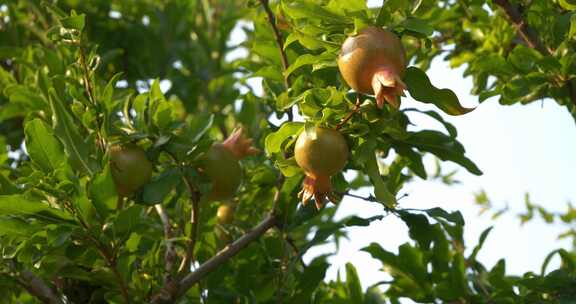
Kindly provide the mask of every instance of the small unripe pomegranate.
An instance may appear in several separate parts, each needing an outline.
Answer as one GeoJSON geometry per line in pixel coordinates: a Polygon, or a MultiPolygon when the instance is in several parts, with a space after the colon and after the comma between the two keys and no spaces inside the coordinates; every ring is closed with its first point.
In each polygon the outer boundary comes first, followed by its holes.
{"type": "Polygon", "coordinates": [[[235,209],[234,205],[233,205],[229,203],[225,203],[225,204],[220,205],[218,209],[217,210],[217,220],[219,224],[224,224],[222,225],[231,224],[234,220],[235,209]]]}
{"type": "Polygon", "coordinates": [[[306,176],[304,180],[301,195],[303,204],[306,204],[313,196],[318,209],[322,208],[324,204],[325,198],[330,196],[331,190],[331,186],[330,177],[341,171],[347,163],[348,153],[348,147],[345,139],[338,131],[331,129],[316,127],[313,132],[303,131],[299,136],[295,145],[295,158],[297,163],[305,172],[306,176]]]}
{"type": "Polygon", "coordinates": [[[401,78],[406,69],[407,64],[405,51],[400,39],[393,33],[378,27],[371,27],[363,28],[356,36],[348,37],[344,42],[341,48],[341,52],[338,59],[338,65],[341,73],[344,79],[352,89],[362,94],[375,95],[378,107],[382,108],[385,101],[396,108],[398,108],[400,104],[398,96],[403,94],[406,87],[401,78]]]}
{"type": "Polygon", "coordinates": [[[241,184],[242,178],[242,171],[239,160],[249,155],[256,154],[260,151],[252,146],[252,139],[245,138],[243,134],[243,129],[239,128],[234,131],[223,143],[216,143],[209,149],[203,158],[200,169],[204,173],[208,176],[212,184],[212,188],[207,199],[215,201],[225,200],[233,198],[241,184]]]}
{"type": "Polygon", "coordinates": [[[109,148],[111,173],[115,183],[118,195],[126,198],[142,186],[150,181],[153,169],[151,162],[148,159],[143,149],[134,144],[124,144],[120,145],[114,145],[109,148]]]}

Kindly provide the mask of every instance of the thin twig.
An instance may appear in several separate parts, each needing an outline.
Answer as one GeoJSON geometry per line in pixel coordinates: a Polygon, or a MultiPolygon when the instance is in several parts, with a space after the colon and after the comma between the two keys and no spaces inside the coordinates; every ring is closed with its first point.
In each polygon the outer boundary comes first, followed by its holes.
{"type": "MultiPolygon", "coordinates": [[[[116,279],[120,289],[123,298],[125,303],[127,304],[131,303],[130,298],[128,291],[128,288],[122,276],[119,272],[117,268],[115,255],[110,254],[110,252],[106,246],[106,245],[99,241],[96,237],[92,236],[89,226],[86,223],[78,214],[76,210],[71,206],[71,210],[82,227],[89,241],[93,243],[94,246],[105,261],[108,267],[113,273],[116,279]]],[[[73,206],[72,203],[68,205],[73,206]]],[[[114,250],[111,251],[114,252],[114,250]]]]}
{"type": "Polygon", "coordinates": [[[276,217],[273,215],[269,215],[258,225],[251,231],[247,233],[237,240],[223,249],[210,259],[200,266],[194,271],[185,276],[180,282],[175,285],[166,286],[152,298],[151,302],[152,304],[173,303],[176,299],[218,267],[226,262],[237,254],[243,249],[262,235],[267,231],[276,225],[276,217]]]}
{"type": "Polygon", "coordinates": [[[194,254],[195,246],[197,242],[198,229],[199,213],[199,207],[200,195],[198,191],[192,184],[188,178],[184,175],[183,180],[186,185],[189,192],[191,204],[192,204],[190,219],[191,229],[190,227],[189,236],[187,242],[187,247],[185,256],[179,268],[179,273],[184,274],[190,272],[191,265],[194,258],[194,254]]]}
{"type": "MultiPolygon", "coordinates": [[[[551,56],[554,54],[554,50],[544,45],[544,43],[540,40],[536,31],[530,27],[516,6],[512,5],[508,0],[496,0],[492,1],[498,6],[502,8],[516,29],[521,38],[524,40],[529,47],[535,49],[544,56],[551,56]]],[[[564,84],[569,93],[569,96],[573,104],[576,105],[576,86],[571,79],[554,79],[564,84]]]]}
{"type": "Polygon", "coordinates": [[[53,304],[63,304],[62,297],[57,295],[54,290],[47,285],[44,281],[29,271],[23,271],[17,279],[18,283],[24,287],[29,293],[44,303],[53,304]]]}
{"type": "Polygon", "coordinates": [[[351,119],[354,114],[358,112],[360,108],[361,100],[360,94],[357,95],[357,96],[355,105],[352,111],[348,113],[346,117],[337,125],[335,129],[338,130],[351,119]]]}
{"type": "Polygon", "coordinates": [[[493,2],[497,5],[503,9],[512,22],[521,38],[527,43],[529,47],[537,50],[544,55],[549,55],[553,53],[553,51],[545,46],[540,40],[537,33],[530,27],[521,14],[518,9],[514,6],[507,0],[494,0],[493,2]]]}
{"type": "Polygon", "coordinates": [[[286,235],[285,238],[286,242],[289,244],[298,260],[302,267],[306,268],[306,265],[303,260],[298,247],[295,243],[294,239],[289,235],[286,235]]]}
{"type": "MultiPolygon", "coordinates": [[[[280,53],[282,66],[284,72],[289,68],[289,64],[287,56],[284,50],[284,44],[282,36],[279,30],[276,25],[276,19],[269,5],[269,0],[260,0],[260,3],[265,11],[267,16],[267,19],[274,33],[276,43],[278,47],[280,53]]],[[[284,81],[287,90],[290,88],[291,84],[289,76],[284,73],[284,81]]]]}
{"type": "MultiPolygon", "coordinates": [[[[85,89],[89,100],[93,107],[97,110],[97,104],[92,85],[90,78],[90,73],[86,59],[84,48],[80,40],[79,46],[80,62],[83,72],[83,77],[85,89]]],[[[96,115],[97,128],[96,130],[100,147],[102,151],[105,149],[105,142],[103,137],[101,133],[102,121],[100,115],[96,115]]]]}
{"type": "Polygon", "coordinates": [[[164,258],[165,260],[165,273],[166,271],[165,283],[172,279],[172,271],[176,258],[176,254],[173,239],[172,241],[173,236],[170,221],[165,209],[161,204],[156,204],[154,207],[161,220],[163,226],[164,234],[166,245],[166,249],[164,258]]]}

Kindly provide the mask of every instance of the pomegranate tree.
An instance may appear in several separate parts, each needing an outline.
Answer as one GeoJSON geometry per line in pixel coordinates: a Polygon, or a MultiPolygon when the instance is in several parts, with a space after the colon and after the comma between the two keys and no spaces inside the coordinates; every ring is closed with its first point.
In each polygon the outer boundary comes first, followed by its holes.
{"type": "Polygon", "coordinates": [[[400,104],[398,96],[402,95],[406,87],[401,78],[406,68],[407,62],[404,48],[398,36],[391,32],[378,27],[371,27],[363,28],[356,36],[348,37],[344,42],[341,48],[341,52],[338,59],[338,66],[343,77],[350,87],[359,93],[373,95],[375,95],[378,107],[382,108],[385,102],[389,103],[392,107],[398,108],[400,104]]]}
{"type": "Polygon", "coordinates": [[[330,178],[342,170],[347,163],[348,153],[348,147],[345,139],[338,131],[320,127],[316,127],[312,132],[304,131],[299,135],[295,145],[295,158],[297,163],[305,172],[306,176],[304,180],[301,195],[303,204],[305,204],[313,197],[318,209],[323,207],[325,199],[331,193],[331,185],[330,178]]]}

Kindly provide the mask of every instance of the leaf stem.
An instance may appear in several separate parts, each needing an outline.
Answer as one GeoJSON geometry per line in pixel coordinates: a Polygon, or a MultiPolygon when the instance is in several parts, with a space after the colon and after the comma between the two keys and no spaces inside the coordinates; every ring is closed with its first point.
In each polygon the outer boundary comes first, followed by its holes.
{"type": "Polygon", "coordinates": [[[338,130],[352,118],[352,116],[360,110],[361,98],[359,93],[357,96],[355,105],[352,111],[348,113],[346,117],[337,125],[335,129],[338,130]]]}

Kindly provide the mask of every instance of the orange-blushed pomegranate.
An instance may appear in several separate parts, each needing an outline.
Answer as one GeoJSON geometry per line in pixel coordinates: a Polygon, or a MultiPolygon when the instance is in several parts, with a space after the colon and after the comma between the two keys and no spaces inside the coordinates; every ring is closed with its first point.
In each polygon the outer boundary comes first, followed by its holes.
{"type": "Polygon", "coordinates": [[[406,69],[407,64],[405,51],[400,39],[393,33],[378,27],[370,26],[359,31],[358,35],[349,37],[345,40],[341,48],[341,52],[338,59],[338,65],[341,73],[344,79],[352,89],[362,94],[375,95],[378,107],[382,108],[385,102],[396,108],[400,106],[399,95],[404,95],[403,91],[407,88],[401,78],[406,69]]]}
{"type": "Polygon", "coordinates": [[[226,200],[233,198],[241,184],[242,180],[242,169],[239,161],[246,156],[259,153],[259,150],[251,146],[253,141],[245,137],[242,128],[237,128],[224,142],[214,144],[206,153],[202,160],[200,168],[202,172],[208,176],[212,184],[212,189],[208,195],[208,199],[214,201],[226,200]]]}
{"type": "Polygon", "coordinates": [[[122,144],[114,145],[109,148],[110,162],[111,173],[116,186],[117,192],[119,196],[126,197],[133,193],[142,186],[150,181],[153,169],[153,165],[148,159],[143,149],[136,145],[131,143],[129,144],[122,144]]]}
{"type": "Polygon", "coordinates": [[[295,145],[295,158],[297,163],[305,172],[306,176],[304,180],[301,195],[303,204],[306,204],[313,197],[318,209],[322,208],[325,202],[325,198],[330,196],[331,190],[331,185],[330,178],[342,170],[347,163],[348,153],[348,146],[342,134],[335,130],[320,127],[316,127],[313,132],[303,131],[299,136],[295,145]]]}

